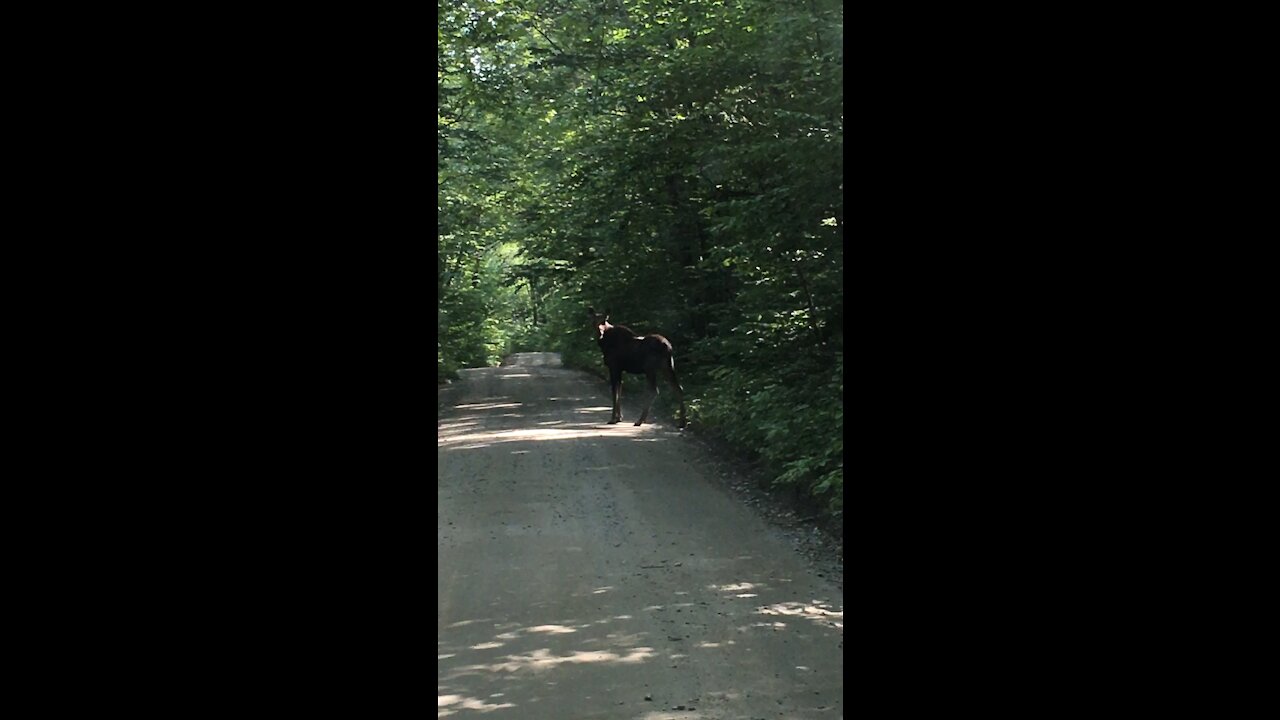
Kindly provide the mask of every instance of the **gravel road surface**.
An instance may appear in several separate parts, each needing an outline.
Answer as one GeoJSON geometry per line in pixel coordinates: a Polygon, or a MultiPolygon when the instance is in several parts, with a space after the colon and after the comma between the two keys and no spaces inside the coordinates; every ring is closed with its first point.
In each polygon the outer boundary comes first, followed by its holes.
{"type": "Polygon", "coordinates": [[[438,717],[546,720],[605,718],[644,720],[709,719],[843,718],[843,594],[839,587],[817,574],[783,533],[767,524],[713,479],[717,461],[663,418],[639,428],[630,425],[638,415],[644,378],[626,376],[622,424],[610,425],[608,383],[562,367],[553,353],[515,354],[504,367],[461,371],[462,379],[441,391],[438,431],[438,717]]]}

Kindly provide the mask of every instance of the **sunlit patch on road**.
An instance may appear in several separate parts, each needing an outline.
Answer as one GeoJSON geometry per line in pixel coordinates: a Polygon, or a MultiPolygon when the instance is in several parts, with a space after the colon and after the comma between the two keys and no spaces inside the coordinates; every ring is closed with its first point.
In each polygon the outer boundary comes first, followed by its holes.
{"type": "Polygon", "coordinates": [[[456,694],[438,695],[438,717],[446,717],[456,713],[458,709],[474,710],[481,712],[488,712],[499,709],[515,707],[514,703],[489,703],[477,698],[466,697],[456,694]]]}
{"type": "Polygon", "coordinates": [[[798,617],[833,627],[842,628],[843,624],[843,611],[829,609],[826,604],[818,601],[811,603],[789,602],[777,603],[761,607],[755,611],[759,614],[798,617]]]}
{"type": "Polygon", "coordinates": [[[621,653],[609,651],[573,651],[566,655],[556,655],[546,648],[541,648],[525,654],[505,656],[500,662],[475,664],[459,667],[446,679],[453,680],[463,676],[479,673],[492,673],[530,671],[539,672],[553,669],[564,664],[588,664],[592,663],[639,664],[657,655],[653,647],[634,647],[626,649],[621,653]]]}
{"type": "Polygon", "coordinates": [[[712,590],[722,592],[738,592],[755,589],[758,585],[748,582],[719,585],[711,585],[707,587],[712,590]]]}
{"type": "Polygon", "coordinates": [[[519,402],[507,403],[497,403],[492,402],[488,403],[475,403],[454,405],[457,409],[480,410],[484,410],[521,407],[523,405],[519,402]]]}
{"type": "Polygon", "coordinates": [[[597,437],[635,436],[652,432],[655,426],[651,425],[636,427],[629,425],[624,428],[617,426],[594,426],[575,429],[569,428],[528,428],[483,432],[453,432],[441,427],[438,436],[438,447],[453,449],[472,449],[505,442],[566,440],[597,437]]]}
{"type": "Polygon", "coordinates": [[[551,634],[563,634],[576,632],[576,629],[562,625],[551,624],[528,627],[526,631],[551,634]]]}

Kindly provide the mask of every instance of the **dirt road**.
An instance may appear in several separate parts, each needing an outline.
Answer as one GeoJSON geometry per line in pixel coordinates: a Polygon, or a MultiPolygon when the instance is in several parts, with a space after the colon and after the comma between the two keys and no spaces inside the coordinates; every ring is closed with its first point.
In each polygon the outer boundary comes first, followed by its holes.
{"type": "Polygon", "coordinates": [[[609,426],[608,383],[560,367],[559,357],[547,352],[514,355],[509,366],[463,371],[461,380],[443,392],[438,431],[438,717],[546,720],[599,718],[644,720],[709,719],[843,718],[843,592],[808,566],[789,541],[711,479],[714,461],[666,420],[635,428],[643,379],[627,376],[622,424],[609,426]]]}

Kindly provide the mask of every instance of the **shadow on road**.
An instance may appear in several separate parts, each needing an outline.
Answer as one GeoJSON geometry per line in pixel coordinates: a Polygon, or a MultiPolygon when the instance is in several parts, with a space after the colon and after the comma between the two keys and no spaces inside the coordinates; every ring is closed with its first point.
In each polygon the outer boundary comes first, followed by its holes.
{"type": "Polygon", "coordinates": [[[450,410],[459,414],[441,418],[438,423],[438,446],[443,451],[479,449],[498,444],[518,442],[540,442],[562,440],[586,440],[604,442],[663,442],[680,435],[661,422],[650,423],[637,427],[627,421],[615,424],[604,422],[612,411],[608,405],[582,405],[593,400],[580,397],[550,397],[540,403],[525,403],[508,396],[490,396],[452,405],[450,410]]]}
{"type": "Polygon", "coordinates": [[[657,720],[728,718],[839,718],[842,714],[843,597],[839,589],[810,571],[790,547],[741,504],[706,480],[713,470],[668,420],[633,427],[641,395],[624,391],[624,422],[610,426],[607,384],[561,367],[553,354],[515,357],[504,367],[464,371],[462,381],[439,398],[437,479],[438,717],[555,720],[598,718],[657,720]]]}
{"type": "MultiPolygon", "coordinates": [[[[780,696],[812,695],[807,682],[834,670],[791,663],[789,678],[775,678],[778,687],[748,683],[704,689],[691,698],[672,690],[661,678],[692,672],[706,663],[721,663],[726,653],[743,655],[738,661],[751,664],[750,654],[766,636],[771,646],[802,646],[839,639],[844,615],[825,600],[789,601],[785,580],[706,585],[672,593],[670,602],[609,611],[594,617],[551,617],[536,626],[502,621],[495,613],[450,623],[438,643],[438,718],[498,712],[493,717],[585,717],[686,718],[720,717],[717,710],[754,705],[780,696]],[[599,706],[591,696],[565,698],[564,687],[591,687],[597,691],[596,698],[611,698],[608,708],[599,706]],[[718,621],[682,620],[695,617],[694,608],[718,621]]],[[[820,717],[836,707],[809,697],[787,697],[791,702],[802,701],[820,717]]],[[[596,595],[616,594],[625,588],[603,586],[590,591],[596,595]]],[[[637,573],[635,582],[644,582],[647,573],[678,570],[666,567],[637,573]]]]}

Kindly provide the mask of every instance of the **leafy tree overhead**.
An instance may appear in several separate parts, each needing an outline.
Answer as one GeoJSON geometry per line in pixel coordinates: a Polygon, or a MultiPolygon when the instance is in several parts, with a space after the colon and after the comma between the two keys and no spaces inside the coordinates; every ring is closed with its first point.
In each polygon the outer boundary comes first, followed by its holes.
{"type": "Polygon", "coordinates": [[[440,4],[438,76],[439,378],[459,367],[490,364],[514,349],[558,349],[569,364],[598,372],[598,349],[582,340],[582,313],[586,305],[609,306],[631,327],[661,331],[675,343],[694,422],[759,456],[783,483],[821,500],[830,512],[839,513],[843,496],[843,5],[829,0],[469,0],[440,4]]]}

